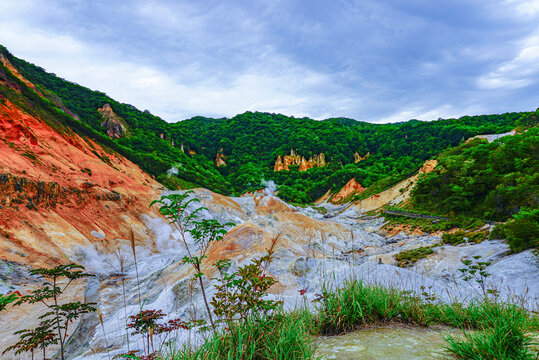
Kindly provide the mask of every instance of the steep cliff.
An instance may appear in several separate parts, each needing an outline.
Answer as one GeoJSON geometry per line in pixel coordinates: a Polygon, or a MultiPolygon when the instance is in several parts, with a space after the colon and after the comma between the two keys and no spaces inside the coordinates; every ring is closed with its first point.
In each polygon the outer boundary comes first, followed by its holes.
{"type": "Polygon", "coordinates": [[[416,174],[377,194],[375,194],[367,198],[356,202],[353,206],[362,212],[378,209],[387,204],[393,205],[404,202],[409,201],[411,192],[420,176],[423,174],[428,173],[433,171],[437,164],[437,160],[427,160],[416,174]]]}

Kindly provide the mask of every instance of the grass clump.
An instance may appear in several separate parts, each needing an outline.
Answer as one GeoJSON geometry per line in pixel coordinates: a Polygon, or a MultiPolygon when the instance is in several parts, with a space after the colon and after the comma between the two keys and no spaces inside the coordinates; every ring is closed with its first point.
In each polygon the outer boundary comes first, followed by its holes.
{"type": "Polygon", "coordinates": [[[435,253],[431,246],[427,247],[420,247],[413,249],[403,251],[399,253],[395,256],[395,261],[396,259],[398,267],[407,267],[412,265],[419,260],[424,258],[429,255],[435,253]]]}
{"type": "Polygon", "coordinates": [[[462,337],[445,336],[447,344],[446,349],[458,359],[498,360],[511,359],[537,359],[530,348],[532,341],[531,337],[524,332],[528,329],[537,329],[538,322],[536,318],[530,318],[526,311],[513,305],[496,303],[487,301],[474,308],[471,313],[478,322],[474,325],[482,331],[473,333],[466,331],[462,337]]]}
{"type": "Polygon", "coordinates": [[[318,313],[318,329],[322,335],[336,335],[356,330],[364,325],[384,324],[393,321],[426,325],[430,321],[422,316],[422,305],[428,306],[419,299],[407,296],[404,292],[375,285],[367,285],[360,281],[351,281],[346,283],[343,288],[334,290],[323,289],[320,299],[321,306],[318,313]]]}
{"type": "Polygon", "coordinates": [[[311,315],[306,311],[298,311],[289,313],[279,312],[270,316],[262,317],[250,316],[244,321],[229,324],[228,328],[213,334],[202,346],[195,350],[185,347],[164,357],[163,360],[187,360],[234,359],[251,360],[288,359],[310,359],[314,358],[315,345],[310,334],[312,330],[311,315]]]}

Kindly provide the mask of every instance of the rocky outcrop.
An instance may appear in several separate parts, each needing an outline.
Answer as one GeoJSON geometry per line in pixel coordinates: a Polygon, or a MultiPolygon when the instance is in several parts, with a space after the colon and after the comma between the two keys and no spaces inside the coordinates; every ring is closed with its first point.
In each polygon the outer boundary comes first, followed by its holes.
{"type": "Polygon", "coordinates": [[[275,162],[274,167],[274,171],[278,171],[289,170],[289,165],[295,165],[299,166],[299,171],[305,171],[311,168],[318,167],[322,167],[326,166],[325,153],[316,154],[307,161],[304,156],[301,156],[294,151],[296,150],[291,150],[290,155],[285,155],[284,157],[278,156],[275,162]]]}
{"type": "Polygon", "coordinates": [[[351,196],[356,195],[360,193],[365,189],[362,185],[357,182],[355,178],[353,178],[330,200],[331,203],[336,204],[346,201],[350,201],[351,196]]]}
{"type": "Polygon", "coordinates": [[[116,114],[113,110],[111,106],[107,102],[103,107],[98,109],[104,121],[100,124],[105,128],[107,133],[109,137],[114,138],[118,138],[122,137],[125,133],[127,127],[123,119],[116,114]]]}
{"type": "Polygon", "coordinates": [[[217,167],[222,166],[226,166],[226,157],[223,153],[223,148],[221,148],[216,155],[215,164],[217,167]]]}
{"type": "Polygon", "coordinates": [[[370,156],[370,152],[366,152],[368,153],[362,157],[363,156],[360,156],[358,152],[355,152],[354,155],[354,162],[357,163],[368,158],[370,156]]]}

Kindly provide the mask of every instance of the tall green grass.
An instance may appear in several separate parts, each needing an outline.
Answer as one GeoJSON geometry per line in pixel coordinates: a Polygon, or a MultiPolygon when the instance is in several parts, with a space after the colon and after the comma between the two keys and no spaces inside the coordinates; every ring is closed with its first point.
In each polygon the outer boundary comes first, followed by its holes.
{"type": "Polygon", "coordinates": [[[356,330],[365,325],[380,325],[395,322],[427,326],[433,324],[445,325],[466,330],[476,330],[472,332],[464,332],[464,338],[446,337],[448,351],[460,359],[531,359],[535,358],[530,349],[531,341],[530,336],[525,332],[539,330],[539,319],[522,307],[512,304],[484,299],[480,301],[473,301],[465,305],[461,303],[446,304],[442,303],[433,303],[420,297],[412,296],[405,292],[376,285],[368,285],[358,281],[350,281],[343,288],[331,291],[323,288],[322,297],[316,318],[318,331],[325,335],[335,335],[356,330]]]}
{"type": "Polygon", "coordinates": [[[357,330],[364,326],[373,326],[394,323],[402,323],[422,326],[435,325],[445,325],[464,330],[462,337],[446,336],[447,351],[459,359],[479,359],[483,360],[506,359],[535,359],[530,349],[531,341],[528,332],[539,330],[539,318],[519,305],[493,301],[488,299],[473,301],[466,304],[458,303],[433,303],[431,299],[412,295],[408,292],[376,285],[371,285],[358,281],[349,281],[342,288],[333,290],[324,285],[317,309],[313,313],[304,309],[288,313],[282,311],[267,317],[251,317],[246,321],[229,324],[228,327],[213,335],[200,347],[195,349],[183,348],[173,351],[167,356],[162,357],[163,360],[202,360],[225,359],[229,360],[304,359],[313,359],[316,347],[315,340],[317,335],[336,335],[357,330]]]}
{"type": "Polygon", "coordinates": [[[465,332],[462,337],[448,336],[444,338],[449,345],[445,348],[458,359],[497,360],[509,360],[517,359],[521,360],[534,359],[538,359],[538,353],[534,355],[529,347],[532,343],[532,338],[524,333],[526,319],[518,317],[487,318],[493,327],[484,328],[481,332],[473,333],[465,332]]]}
{"type": "Polygon", "coordinates": [[[288,313],[281,312],[267,317],[250,317],[245,321],[228,324],[228,328],[213,335],[200,347],[194,350],[185,347],[162,358],[164,360],[215,360],[219,359],[236,360],[261,360],[280,359],[284,360],[301,359],[313,359],[315,347],[311,334],[312,330],[311,314],[305,310],[288,313]]]}

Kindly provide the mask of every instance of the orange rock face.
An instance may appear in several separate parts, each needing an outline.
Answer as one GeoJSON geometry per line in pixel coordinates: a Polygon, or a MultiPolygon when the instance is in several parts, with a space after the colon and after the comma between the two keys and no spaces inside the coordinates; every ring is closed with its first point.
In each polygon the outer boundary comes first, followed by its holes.
{"type": "Polygon", "coordinates": [[[107,152],[94,142],[72,133],[65,132],[60,134],[43,121],[25,113],[7,99],[0,102],[0,222],[0,258],[14,262],[38,266],[68,261],[79,248],[90,245],[106,248],[117,239],[127,239],[130,226],[134,229],[137,239],[149,239],[146,228],[140,217],[143,213],[153,213],[147,205],[158,196],[160,185],[147,175],[136,165],[117,154],[107,152]]]}
{"type": "Polygon", "coordinates": [[[224,154],[223,153],[223,149],[221,148],[217,154],[216,156],[215,163],[217,167],[222,166],[226,166],[226,158],[224,154]]]}
{"type": "Polygon", "coordinates": [[[316,154],[308,160],[305,159],[305,157],[299,155],[292,149],[290,155],[285,155],[283,158],[279,155],[275,162],[274,167],[274,171],[278,171],[289,170],[290,165],[299,165],[299,171],[305,171],[311,168],[316,167],[324,167],[326,164],[325,157],[325,153],[316,154]]]}
{"type": "Polygon", "coordinates": [[[429,173],[433,171],[437,165],[437,160],[427,160],[423,165],[419,171],[419,173],[429,173]]]}
{"type": "Polygon", "coordinates": [[[358,194],[364,190],[366,189],[354,179],[356,178],[352,178],[330,201],[332,203],[336,204],[348,198],[352,195],[358,194]]]}

